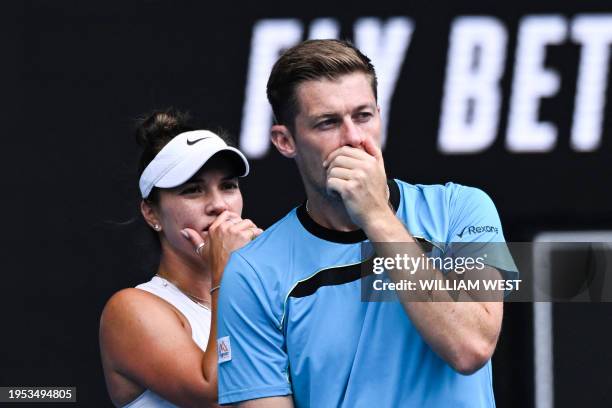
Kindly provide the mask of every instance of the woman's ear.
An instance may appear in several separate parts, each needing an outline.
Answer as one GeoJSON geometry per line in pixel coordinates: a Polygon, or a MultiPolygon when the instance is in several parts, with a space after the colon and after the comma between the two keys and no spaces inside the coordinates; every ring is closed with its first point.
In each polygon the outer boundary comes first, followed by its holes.
{"type": "Polygon", "coordinates": [[[279,152],[284,156],[288,158],[293,158],[296,154],[296,150],[295,141],[293,136],[287,127],[283,125],[273,125],[271,129],[271,140],[274,145],[279,152]]]}
{"type": "Polygon", "coordinates": [[[142,200],[140,204],[140,208],[141,212],[147,224],[156,231],[160,232],[162,228],[156,210],[150,202],[146,200],[142,200]]]}

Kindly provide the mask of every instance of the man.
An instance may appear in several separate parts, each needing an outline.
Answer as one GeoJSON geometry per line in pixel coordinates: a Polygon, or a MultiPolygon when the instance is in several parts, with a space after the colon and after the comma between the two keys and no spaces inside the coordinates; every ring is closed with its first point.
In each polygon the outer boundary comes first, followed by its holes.
{"type": "MultiPolygon", "coordinates": [[[[286,51],[274,66],[268,84],[268,96],[277,121],[271,130],[272,142],[281,154],[296,161],[308,199],[249,245],[234,253],[225,271],[219,298],[219,401],[249,407],[417,407],[494,406],[490,360],[499,335],[502,318],[502,302],[455,302],[446,292],[431,292],[434,302],[423,302],[399,292],[397,302],[362,302],[362,283],[359,267],[364,261],[360,243],[369,239],[378,255],[393,256],[395,249],[384,243],[408,243],[403,251],[414,258],[424,253],[415,242],[417,238],[444,244],[452,240],[489,242],[504,241],[499,218],[491,200],[480,190],[453,184],[430,186],[412,185],[396,180],[387,181],[380,147],[381,122],[376,93],[376,75],[370,60],[349,43],[333,40],[315,40],[302,43],[286,51]],[[477,230],[487,232],[464,234],[461,229],[472,226],[492,226],[477,230]]],[[[516,271],[513,263],[502,256],[487,259],[487,274],[499,278],[499,271],[516,271]]],[[[419,271],[420,275],[433,272],[437,278],[444,277],[440,271],[419,271]]]]}

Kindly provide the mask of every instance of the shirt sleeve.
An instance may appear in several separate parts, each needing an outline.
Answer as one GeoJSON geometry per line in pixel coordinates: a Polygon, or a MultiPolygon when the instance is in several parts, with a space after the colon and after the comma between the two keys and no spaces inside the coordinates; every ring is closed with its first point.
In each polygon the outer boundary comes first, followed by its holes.
{"type": "Polygon", "coordinates": [[[494,267],[502,274],[504,279],[517,279],[518,271],[504,238],[501,222],[494,204],[490,197],[480,189],[458,185],[454,185],[455,189],[450,200],[450,219],[449,234],[447,238],[447,255],[467,257],[482,257],[484,264],[494,267]]]}
{"type": "Polygon", "coordinates": [[[265,284],[251,265],[239,253],[234,253],[227,264],[221,284],[218,303],[218,329],[217,348],[219,360],[218,372],[219,404],[227,404],[259,398],[288,395],[292,393],[288,375],[288,359],[282,330],[271,299],[275,295],[265,290],[265,284]]]}

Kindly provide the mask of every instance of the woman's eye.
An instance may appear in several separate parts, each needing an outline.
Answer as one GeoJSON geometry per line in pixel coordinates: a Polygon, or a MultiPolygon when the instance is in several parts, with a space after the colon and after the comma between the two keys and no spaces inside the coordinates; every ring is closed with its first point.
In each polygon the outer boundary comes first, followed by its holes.
{"type": "Polygon", "coordinates": [[[236,182],[227,182],[222,185],[222,188],[228,190],[233,189],[237,189],[238,187],[238,183],[236,182]]]}
{"type": "Polygon", "coordinates": [[[184,195],[187,194],[192,194],[196,193],[200,191],[200,188],[197,186],[191,186],[183,189],[180,194],[184,195]]]}

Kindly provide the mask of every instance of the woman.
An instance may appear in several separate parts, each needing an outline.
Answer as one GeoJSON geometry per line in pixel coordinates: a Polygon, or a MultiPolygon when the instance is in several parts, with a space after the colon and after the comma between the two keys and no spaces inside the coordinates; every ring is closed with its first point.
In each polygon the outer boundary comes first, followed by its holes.
{"type": "Polygon", "coordinates": [[[216,302],[221,276],[230,252],[245,245],[262,232],[252,221],[240,219],[243,203],[237,179],[248,174],[249,166],[243,154],[212,132],[192,129],[186,123],[185,115],[172,110],[153,113],[141,123],[136,137],[144,148],[141,160],[140,188],[142,199],[140,207],[142,215],[159,239],[161,254],[157,273],[150,281],[133,288],[121,290],[109,300],[102,314],[100,328],[100,341],[102,360],[108,390],[114,405],[128,407],[217,406],[216,302]]]}

